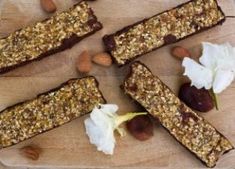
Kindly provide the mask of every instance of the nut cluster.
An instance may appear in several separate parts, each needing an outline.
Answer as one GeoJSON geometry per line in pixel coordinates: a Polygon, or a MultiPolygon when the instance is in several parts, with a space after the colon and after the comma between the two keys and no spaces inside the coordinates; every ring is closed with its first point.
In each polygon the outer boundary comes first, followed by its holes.
{"type": "Polygon", "coordinates": [[[174,9],[165,12],[148,19],[134,26],[131,26],[122,31],[110,36],[114,36],[114,40],[111,52],[118,64],[123,65],[128,61],[138,56],[153,50],[162,46],[169,43],[172,43],[202,30],[208,28],[217,24],[224,19],[224,15],[218,6],[216,0],[195,0],[174,9]]]}
{"type": "Polygon", "coordinates": [[[139,62],[134,62],[136,63],[132,64],[130,76],[125,80],[124,84],[124,88],[125,92],[142,105],[152,116],[156,117],[159,121],[175,138],[192,152],[210,167],[213,167],[220,156],[233,148],[232,144],[221,134],[211,125],[204,119],[197,114],[180,101],[166,85],[162,83],[160,79],[152,74],[149,69],[139,62]]]}
{"type": "Polygon", "coordinates": [[[7,37],[3,39],[0,39],[0,69],[15,66],[28,61],[36,59],[48,52],[57,49],[62,46],[68,44],[64,44],[66,39],[72,38],[74,36],[80,38],[96,30],[97,29],[96,24],[98,23],[96,18],[93,14],[90,8],[86,2],[81,2],[68,10],[64,12],[56,14],[47,20],[39,22],[32,26],[28,26],[11,34],[7,37]]]}
{"type": "Polygon", "coordinates": [[[59,89],[39,96],[35,99],[19,104],[5,110],[0,113],[0,148],[11,146],[36,135],[62,125],[84,114],[91,112],[93,108],[99,104],[106,103],[101,93],[98,88],[95,78],[91,77],[75,80],[71,80],[64,85],[59,89]]]}

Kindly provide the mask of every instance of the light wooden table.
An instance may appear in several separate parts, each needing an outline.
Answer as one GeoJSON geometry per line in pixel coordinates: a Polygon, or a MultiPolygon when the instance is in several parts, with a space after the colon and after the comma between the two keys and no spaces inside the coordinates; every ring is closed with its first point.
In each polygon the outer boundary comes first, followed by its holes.
{"type": "MultiPolygon", "coordinates": [[[[204,168],[204,166],[193,156],[173,139],[169,135],[165,130],[160,127],[156,127],[155,131],[155,136],[151,139],[143,143],[134,139],[129,135],[122,139],[118,138],[114,157],[108,157],[96,151],[95,147],[89,144],[88,140],[84,132],[83,122],[86,116],[57,129],[41,135],[12,147],[0,151],[0,161],[12,168],[23,169],[36,167],[45,169],[56,168],[63,166],[71,168],[93,168],[97,167],[101,168],[105,166],[125,168],[125,167],[138,168],[191,168],[204,168]],[[38,162],[33,162],[26,159],[19,155],[19,149],[23,146],[32,143],[39,145],[43,148],[44,152],[38,162]]],[[[0,76],[0,109],[24,100],[32,98],[37,94],[52,88],[65,81],[70,78],[78,77],[75,67],[75,62],[78,55],[83,49],[88,49],[92,54],[103,50],[101,38],[105,33],[111,33],[144,17],[150,16],[172,7],[187,0],[119,0],[97,0],[99,1],[90,3],[98,17],[104,25],[104,29],[83,41],[70,50],[55,55],[34,63],[25,66],[0,76]]],[[[39,0],[0,0],[0,38],[15,30],[38,20],[42,20],[48,16],[40,10],[39,0]]],[[[182,75],[182,68],[180,62],[169,55],[169,51],[172,46],[166,46],[139,59],[149,66],[155,74],[159,76],[173,91],[177,92],[180,84],[185,80],[182,75]]],[[[127,67],[119,69],[114,66],[108,69],[94,66],[91,74],[96,76],[100,82],[102,91],[109,102],[119,104],[121,113],[137,110],[137,108],[122,92],[119,88],[121,82],[127,71],[127,67]]],[[[223,133],[235,144],[235,108],[234,104],[235,96],[235,82],[227,90],[220,95],[220,111],[212,111],[206,114],[201,114],[223,133]]],[[[216,43],[230,42],[235,47],[235,19],[228,19],[222,27],[217,27],[177,43],[189,49],[195,57],[200,57],[200,43],[205,40],[216,43]]],[[[218,168],[235,168],[235,152],[231,152],[223,157],[218,164],[218,168]]],[[[227,15],[235,15],[235,0],[219,0],[220,4],[227,15]]],[[[64,10],[77,1],[75,0],[55,0],[59,10],[64,10]]],[[[0,169],[5,167],[1,165],[0,169]]]]}

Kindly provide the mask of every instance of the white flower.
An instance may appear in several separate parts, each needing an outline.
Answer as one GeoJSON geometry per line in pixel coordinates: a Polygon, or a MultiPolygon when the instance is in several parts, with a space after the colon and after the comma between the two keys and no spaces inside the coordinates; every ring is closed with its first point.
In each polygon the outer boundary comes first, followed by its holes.
{"type": "Polygon", "coordinates": [[[185,66],[185,71],[184,75],[188,76],[192,82],[192,86],[193,85],[199,89],[203,88],[204,87],[205,89],[209,89],[213,88],[213,92],[216,93],[220,93],[228,87],[233,81],[235,77],[235,48],[234,48],[228,43],[220,45],[213,44],[204,42],[203,44],[202,42],[203,48],[203,53],[199,60],[200,64],[193,60],[189,58],[184,58],[183,63],[184,68],[185,66]]]}
{"type": "Polygon", "coordinates": [[[118,106],[114,104],[107,104],[105,105],[100,105],[100,107],[95,107],[91,113],[89,118],[85,120],[85,124],[86,132],[88,136],[91,143],[97,146],[97,150],[100,151],[105,152],[103,153],[112,155],[114,150],[115,144],[114,130],[117,129],[121,136],[122,135],[124,134],[122,129],[118,127],[120,126],[119,125],[126,121],[130,120],[136,116],[145,114],[147,113],[129,113],[125,115],[119,116],[116,113],[118,109],[118,106]]]}

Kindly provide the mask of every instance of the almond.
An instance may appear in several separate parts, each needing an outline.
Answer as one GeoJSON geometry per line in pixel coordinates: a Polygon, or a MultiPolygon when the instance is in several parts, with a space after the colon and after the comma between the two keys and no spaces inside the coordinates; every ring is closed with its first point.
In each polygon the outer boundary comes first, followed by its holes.
{"type": "Polygon", "coordinates": [[[49,13],[54,13],[57,9],[57,8],[54,2],[52,1],[54,0],[40,0],[41,4],[43,10],[49,13]]]}
{"type": "Polygon", "coordinates": [[[38,160],[41,152],[41,149],[38,147],[30,145],[31,146],[26,146],[20,149],[21,153],[26,157],[32,160],[38,160]]]}
{"type": "Polygon", "coordinates": [[[177,47],[172,48],[171,52],[172,56],[173,56],[179,59],[182,59],[186,57],[191,57],[191,56],[190,52],[186,49],[180,46],[175,46],[177,47]]]}
{"type": "Polygon", "coordinates": [[[89,51],[83,51],[79,56],[77,62],[77,68],[79,72],[84,73],[89,73],[91,71],[92,65],[91,61],[91,57],[88,52],[89,51]]]}
{"type": "Polygon", "coordinates": [[[112,60],[111,56],[107,53],[98,53],[100,54],[96,54],[93,58],[92,60],[93,62],[102,66],[108,67],[112,65],[112,60]]]}

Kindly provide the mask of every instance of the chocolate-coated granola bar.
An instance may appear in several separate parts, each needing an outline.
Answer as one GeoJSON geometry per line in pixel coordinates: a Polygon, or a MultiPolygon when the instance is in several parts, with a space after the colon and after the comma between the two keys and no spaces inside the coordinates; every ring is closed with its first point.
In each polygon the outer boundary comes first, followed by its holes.
{"type": "Polygon", "coordinates": [[[0,73],[3,73],[20,66],[30,62],[34,60],[40,59],[72,47],[76,43],[80,41],[84,38],[94,33],[102,28],[102,24],[98,21],[92,10],[84,0],[74,6],[68,10],[61,13],[55,15],[50,18],[19,30],[0,40],[0,73]]]}
{"type": "Polygon", "coordinates": [[[40,94],[37,98],[21,103],[17,104],[6,109],[0,112],[0,148],[11,146],[39,134],[60,126],[71,121],[72,120],[92,111],[94,107],[100,104],[104,104],[106,102],[98,88],[98,83],[94,77],[88,77],[80,79],[72,79],[57,88],[43,94],[40,94]]]}
{"type": "Polygon", "coordinates": [[[131,72],[125,80],[123,86],[125,93],[129,95],[133,99],[143,106],[152,116],[159,120],[159,121],[175,139],[200,159],[204,163],[209,167],[214,167],[216,163],[220,156],[234,148],[227,138],[225,137],[219,132],[209,123],[202,117],[193,111],[177,98],[173,92],[156,76],[154,76],[151,72],[146,66],[139,62],[134,62],[131,66],[131,72]]]}
{"type": "Polygon", "coordinates": [[[218,5],[216,0],[191,0],[172,9],[161,13],[149,18],[143,20],[132,25],[128,26],[121,30],[113,34],[104,36],[103,40],[107,50],[111,54],[118,65],[123,65],[131,61],[137,57],[161,47],[168,44],[176,42],[197,33],[223,23],[225,20],[225,16],[221,9],[218,5]]]}

